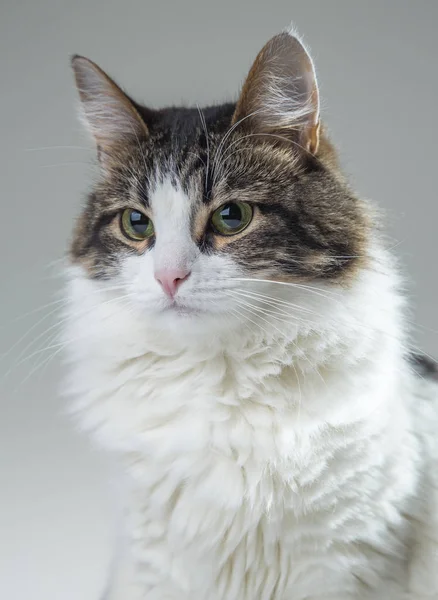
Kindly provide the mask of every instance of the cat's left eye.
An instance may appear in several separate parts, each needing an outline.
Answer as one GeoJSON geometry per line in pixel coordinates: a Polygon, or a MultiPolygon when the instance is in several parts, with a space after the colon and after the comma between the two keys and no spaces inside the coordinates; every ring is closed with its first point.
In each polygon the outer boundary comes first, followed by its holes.
{"type": "Polygon", "coordinates": [[[252,219],[253,215],[253,210],[250,204],[240,202],[233,203],[228,203],[223,205],[212,214],[211,223],[215,231],[220,234],[230,236],[241,232],[248,226],[252,219]]]}
{"type": "Polygon", "coordinates": [[[141,241],[149,238],[154,235],[154,228],[152,220],[139,211],[130,209],[123,210],[121,217],[121,227],[124,234],[130,239],[137,241],[141,241]]]}

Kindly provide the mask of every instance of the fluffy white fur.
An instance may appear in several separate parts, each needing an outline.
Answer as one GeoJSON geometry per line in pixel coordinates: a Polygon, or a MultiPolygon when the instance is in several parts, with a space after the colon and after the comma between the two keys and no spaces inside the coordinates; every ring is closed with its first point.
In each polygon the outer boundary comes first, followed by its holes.
{"type": "Polygon", "coordinates": [[[413,377],[405,360],[402,302],[392,261],[374,240],[369,266],[350,288],[284,285],[244,280],[246,275],[225,258],[201,255],[190,240],[187,215],[168,208],[189,206],[183,194],[164,182],[152,197],[152,210],[156,212],[157,246],[143,256],[126,258],[119,275],[110,282],[90,281],[80,267],[70,268],[68,326],[65,335],[69,347],[70,371],[67,389],[81,423],[101,444],[117,453],[127,477],[128,510],[124,538],[119,547],[105,600],[387,600],[438,598],[436,488],[434,461],[437,457],[435,387],[413,377]],[[190,262],[192,275],[180,288],[180,310],[173,309],[153,276],[155,261],[168,262],[173,255],[190,262]],[[284,314],[248,313],[241,302],[267,309],[258,294],[268,294],[283,302],[284,314]],[[173,217],[160,220],[160,210],[167,204],[165,214],[173,217]]]}

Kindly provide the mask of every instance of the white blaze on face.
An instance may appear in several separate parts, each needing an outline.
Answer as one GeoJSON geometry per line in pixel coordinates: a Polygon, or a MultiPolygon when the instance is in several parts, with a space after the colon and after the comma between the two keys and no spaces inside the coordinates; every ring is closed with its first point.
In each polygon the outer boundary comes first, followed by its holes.
{"type": "MultiPolygon", "coordinates": [[[[146,315],[150,313],[154,319],[154,324],[176,326],[177,322],[178,309],[211,315],[224,315],[225,322],[219,320],[213,325],[221,331],[230,323],[229,312],[234,305],[233,300],[228,292],[233,279],[244,274],[234,260],[223,253],[202,253],[191,235],[192,200],[179,184],[168,177],[149,189],[150,216],[154,224],[155,234],[155,243],[149,250],[139,255],[130,254],[125,257],[121,266],[120,277],[129,299],[128,304],[137,307],[146,315]],[[172,276],[182,279],[173,295],[169,291],[172,276]],[[167,309],[171,307],[177,307],[174,317],[167,309]]],[[[200,326],[206,324],[199,319],[200,326]]]]}
{"type": "Polygon", "coordinates": [[[156,237],[156,241],[153,250],[154,271],[159,272],[166,270],[178,270],[190,272],[194,263],[199,255],[199,249],[191,237],[190,224],[190,216],[191,212],[190,199],[180,186],[173,186],[169,178],[157,184],[150,196],[150,202],[156,237]]]}

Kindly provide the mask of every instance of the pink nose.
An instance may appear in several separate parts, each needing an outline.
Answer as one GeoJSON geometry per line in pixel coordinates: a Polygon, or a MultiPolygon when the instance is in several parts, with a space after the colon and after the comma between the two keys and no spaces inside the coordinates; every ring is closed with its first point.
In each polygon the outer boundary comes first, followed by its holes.
{"type": "Polygon", "coordinates": [[[181,269],[164,269],[156,272],[155,274],[155,278],[160,284],[167,296],[173,299],[179,287],[183,282],[187,280],[190,275],[190,271],[181,269]]]}

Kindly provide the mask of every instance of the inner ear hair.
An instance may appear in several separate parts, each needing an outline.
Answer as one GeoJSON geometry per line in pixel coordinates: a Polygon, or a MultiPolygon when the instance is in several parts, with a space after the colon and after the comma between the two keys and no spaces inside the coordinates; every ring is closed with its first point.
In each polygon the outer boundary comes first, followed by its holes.
{"type": "Polygon", "coordinates": [[[110,155],[112,150],[122,141],[132,139],[143,139],[149,135],[147,126],[131,99],[121,89],[102,69],[89,59],[75,54],[71,61],[81,102],[84,119],[96,142],[99,157],[110,155]]]}
{"type": "Polygon", "coordinates": [[[286,31],[272,38],[261,50],[255,60],[243,85],[233,118],[233,125],[241,122],[243,126],[260,135],[264,134],[286,138],[293,141],[305,151],[314,154],[318,151],[320,128],[320,108],[319,93],[313,61],[303,44],[292,31],[286,31]]]}

